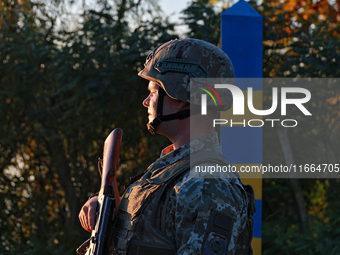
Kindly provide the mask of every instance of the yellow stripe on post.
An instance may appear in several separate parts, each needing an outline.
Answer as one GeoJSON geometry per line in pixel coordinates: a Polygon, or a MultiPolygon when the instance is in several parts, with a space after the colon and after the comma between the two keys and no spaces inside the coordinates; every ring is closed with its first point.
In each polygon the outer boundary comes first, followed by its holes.
{"type": "Polygon", "coordinates": [[[232,165],[236,167],[236,169],[240,176],[242,183],[246,184],[250,184],[253,187],[255,195],[255,199],[262,199],[262,173],[260,172],[256,172],[261,168],[261,164],[234,164],[232,165]]]}
{"type": "Polygon", "coordinates": [[[252,241],[252,246],[254,254],[254,255],[257,254],[259,255],[262,254],[262,246],[261,241],[262,243],[262,238],[253,238],[252,241]]]}

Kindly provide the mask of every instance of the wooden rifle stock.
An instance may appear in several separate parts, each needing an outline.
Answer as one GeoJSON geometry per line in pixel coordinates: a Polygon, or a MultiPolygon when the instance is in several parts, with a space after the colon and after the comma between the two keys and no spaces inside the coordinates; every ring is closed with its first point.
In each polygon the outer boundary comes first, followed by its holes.
{"type": "MultiPolygon", "coordinates": [[[[115,128],[106,139],[104,145],[102,178],[101,187],[98,198],[97,217],[95,228],[92,232],[91,238],[88,240],[89,244],[89,247],[86,252],[86,255],[102,255],[107,254],[109,246],[109,235],[110,227],[113,216],[114,207],[117,214],[117,210],[120,199],[118,189],[116,182],[116,172],[123,131],[119,128],[115,128]]],[[[81,247],[85,245],[85,242],[81,247]]]]}
{"type": "Polygon", "coordinates": [[[118,188],[116,182],[116,172],[121,144],[123,132],[123,130],[119,128],[115,128],[106,139],[104,144],[103,163],[103,167],[101,187],[99,194],[110,195],[114,194],[116,209],[116,213],[118,212],[117,210],[120,199],[118,188]]]}

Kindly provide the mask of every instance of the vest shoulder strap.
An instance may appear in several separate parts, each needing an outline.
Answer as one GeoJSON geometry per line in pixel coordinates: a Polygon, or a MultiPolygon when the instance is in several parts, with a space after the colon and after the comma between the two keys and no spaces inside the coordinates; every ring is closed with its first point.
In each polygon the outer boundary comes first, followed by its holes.
{"type": "Polygon", "coordinates": [[[165,168],[161,168],[154,170],[148,182],[154,184],[159,185],[163,183],[167,183],[176,178],[176,177],[189,170],[191,166],[194,166],[206,162],[221,162],[229,164],[229,163],[221,153],[219,153],[208,151],[202,151],[200,152],[194,153],[190,155],[185,157],[169,166],[165,168]]]}
{"type": "Polygon", "coordinates": [[[184,158],[165,168],[162,168],[154,170],[151,176],[147,181],[152,184],[158,185],[169,182],[185,171],[189,170],[190,164],[190,157],[188,156],[184,158]]]}

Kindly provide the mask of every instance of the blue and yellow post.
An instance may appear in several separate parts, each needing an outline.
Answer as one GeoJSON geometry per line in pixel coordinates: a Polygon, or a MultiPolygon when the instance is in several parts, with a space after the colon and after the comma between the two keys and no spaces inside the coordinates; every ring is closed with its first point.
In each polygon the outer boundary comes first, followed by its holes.
{"type": "MultiPolygon", "coordinates": [[[[247,87],[253,87],[254,108],[262,110],[262,92],[263,62],[263,20],[261,15],[247,2],[241,0],[230,8],[226,10],[222,13],[221,35],[221,48],[230,58],[234,66],[236,78],[255,78],[251,85],[246,82],[240,82],[236,79],[236,86],[243,90],[245,97],[245,104],[247,101],[247,87]]],[[[230,162],[237,167],[252,165],[260,165],[262,162],[262,127],[251,127],[240,124],[237,126],[221,126],[221,138],[222,152],[230,162]]],[[[243,178],[241,173],[241,178],[243,183],[252,185],[255,191],[256,207],[256,212],[254,216],[254,230],[252,246],[255,255],[261,255],[261,232],[262,210],[262,179],[260,173],[254,178],[243,178]]],[[[247,110],[243,116],[232,116],[232,109],[222,114],[221,119],[233,120],[233,122],[246,123],[251,119],[259,119],[259,116],[255,116],[247,110]]]]}

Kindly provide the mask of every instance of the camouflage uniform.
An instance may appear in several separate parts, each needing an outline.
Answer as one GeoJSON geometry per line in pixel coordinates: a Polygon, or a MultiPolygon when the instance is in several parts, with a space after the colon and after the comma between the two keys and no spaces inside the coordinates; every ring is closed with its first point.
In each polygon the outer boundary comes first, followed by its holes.
{"type": "MultiPolygon", "coordinates": [[[[192,178],[189,171],[186,171],[174,184],[168,191],[170,195],[166,208],[166,216],[163,229],[159,227],[163,234],[162,241],[164,246],[173,245],[176,250],[172,254],[183,255],[188,254],[235,254],[237,240],[246,225],[248,204],[247,195],[240,180],[234,174],[227,178],[192,178]]],[[[218,143],[217,133],[213,133],[196,140],[175,150],[171,151],[171,146],[163,150],[161,157],[152,164],[142,178],[131,185],[132,189],[141,186],[148,189],[151,194],[158,189],[154,186],[148,186],[144,184],[150,182],[152,176],[172,165],[179,163],[189,156],[208,151],[221,155],[221,149],[218,143]]],[[[129,241],[123,245],[131,246],[128,242],[143,244],[149,242],[155,243],[157,234],[152,223],[146,224],[142,222],[153,221],[148,216],[154,214],[150,211],[137,208],[139,203],[135,203],[134,199],[138,199],[137,196],[128,200],[130,187],[122,197],[122,205],[126,204],[126,208],[131,207],[128,211],[132,216],[129,220],[133,226],[129,235],[126,230],[119,229],[126,227],[126,215],[119,217],[116,222],[114,236],[121,236],[125,241],[129,241]]],[[[117,242],[114,237],[113,244],[111,248],[111,254],[135,254],[138,245],[134,245],[133,251],[125,252],[119,251],[114,247],[117,242]]],[[[152,200],[156,195],[150,195],[150,199],[145,199],[144,203],[159,203],[152,200]]],[[[147,254],[159,254],[163,251],[149,249],[147,254]]],[[[159,208],[163,205],[155,205],[159,208]]]]}
{"type": "MultiPolygon", "coordinates": [[[[247,205],[246,194],[238,178],[220,179],[222,178],[190,178],[190,171],[174,186],[167,209],[169,212],[167,219],[167,235],[176,242],[177,252],[178,255],[200,254],[204,246],[204,239],[207,235],[206,230],[212,212],[215,210],[226,215],[232,219],[233,225],[231,239],[228,245],[228,254],[235,254],[236,243],[241,231],[245,227],[247,216],[247,205]]],[[[196,140],[192,142],[190,153],[194,153],[200,150],[204,150],[206,143],[214,143],[207,146],[209,149],[213,148],[213,152],[222,153],[215,133],[196,140]]],[[[171,152],[177,156],[168,155],[158,160],[162,162],[166,159],[170,164],[172,160],[177,160],[189,152],[189,146],[184,146],[177,151],[171,152]]],[[[156,160],[155,164],[159,163],[156,160]]]]}
{"type": "MultiPolygon", "coordinates": [[[[173,146],[165,148],[162,152],[161,157],[152,164],[145,173],[134,180],[125,192],[118,207],[119,212],[115,219],[111,241],[110,254],[128,255],[132,254],[145,255],[155,254],[168,255],[202,254],[207,255],[214,254],[218,255],[229,254],[252,254],[251,246],[252,232],[252,215],[254,211],[253,194],[251,187],[244,186],[240,181],[237,175],[231,173],[225,178],[194,178],[189,171],[192,166],[210,163],[229,164],[222,154],[216,133],[199,138],[173,151],[173,146]]],[[[199,100],[201,96],[199,87],[195,90],[190,84],[190,79],[198,79],[219,78],[224,83],[232,83],[234,76],[234,70],[229,58],[222,50],[211,44],[200,40],[190,38],[170,41],[153,50],[148,57],[143,70],[138,75],[159,85],[158,93],[157,112],[155,119],[148,123],[148,130],[153,134],[157,134],[157,128],[161,122],[190,117],[201,104],[199,100]],[[192,109],[183,109],[173,114],[163,115],[163,104],[165,96],[178,100],[189,103],[192,109]]],[[[217,93],[221,96],[221,106],[218,110],[228,110],[232,105],[232,97],[228,90],[223,89],[217,93]]],[[[214,108],[214,103],[210,100],[206,103],[214,108]]]]}

